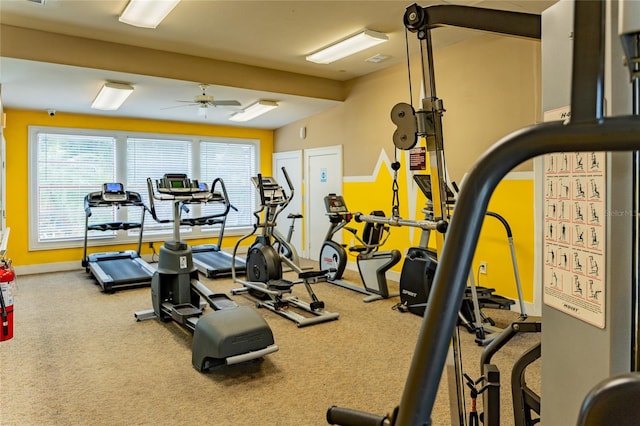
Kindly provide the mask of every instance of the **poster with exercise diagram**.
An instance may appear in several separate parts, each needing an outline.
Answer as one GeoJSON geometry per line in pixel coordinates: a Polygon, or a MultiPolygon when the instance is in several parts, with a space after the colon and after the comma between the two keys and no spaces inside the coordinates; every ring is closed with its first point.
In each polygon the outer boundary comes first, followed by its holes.
{"type": "Polygon", "coordinates": [[[543,299],[546,304],[600,328],[605,327],[605,244],[606,240],[605,217],[605,193],[606,183],[605,168],[606,154],[602,152],[549,153],[544,159],[545,174],[544,203],[544,294],[543,299]]]}

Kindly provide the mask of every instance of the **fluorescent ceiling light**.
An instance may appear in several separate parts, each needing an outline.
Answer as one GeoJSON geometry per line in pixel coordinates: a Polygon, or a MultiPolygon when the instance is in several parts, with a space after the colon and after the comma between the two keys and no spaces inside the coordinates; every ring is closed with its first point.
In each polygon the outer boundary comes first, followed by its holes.
{"type": "Polygon", "coordinates": [[[242,122],[251,120],[261,115],[278,107],[278,103],[271,101],[261,100],[246,108],[241,112],[237,113],[228,118],[232,121],[242,122]]]}
{"type": "Polygon", "coordinates": [[[331,45],[313,54],[306,57],[306,61],[322,64],[328,64],[366,49],[384,42],[388,41],[388,37],[386,34],[370,30],[364,30],[356,35],[331,45]]]}
{"type": "Polygon", "coordinates": [[[180,0],[129,0],[128,4],[120,16],[118,21],[134,26],[148,28],[156,28],[163,19],[170,13],[180,0]]]}
{"type": "Polygon", "coordinates": [[[117,110],[124,102],[132,92],[134,89],[131,85],[120,83],[108,82],[103,85],[91,106],[92,109],[109,110],[117,110]]]}

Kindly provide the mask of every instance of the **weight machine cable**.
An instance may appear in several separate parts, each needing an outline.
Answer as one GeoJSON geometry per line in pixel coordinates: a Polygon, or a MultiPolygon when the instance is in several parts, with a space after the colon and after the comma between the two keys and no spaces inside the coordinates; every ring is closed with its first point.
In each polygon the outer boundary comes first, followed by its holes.
{"type": "Polygon", "coordinates": [[[411,78],[410,57],[409,47],[408,34],[408,30],[406,26],[405,27],[405,44],[406,50],[407,70],[408,74],[409,92],[409,104],[413,106],[412,99],[412,82],[411,78]]]}

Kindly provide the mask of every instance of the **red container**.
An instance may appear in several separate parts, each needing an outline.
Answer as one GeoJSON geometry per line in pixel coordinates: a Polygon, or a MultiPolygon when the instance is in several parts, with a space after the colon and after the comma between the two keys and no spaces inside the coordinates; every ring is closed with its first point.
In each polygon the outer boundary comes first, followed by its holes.
{"type": "Polygon", "coordinates": [[[0,341],[10,340],[13,336],[13,311],[14,299],[13,292],[14,288],[15,274],[12,268],[2,265],[0,268],[0,292],[2,296],[3,302],[0,306],[0,341]]]}

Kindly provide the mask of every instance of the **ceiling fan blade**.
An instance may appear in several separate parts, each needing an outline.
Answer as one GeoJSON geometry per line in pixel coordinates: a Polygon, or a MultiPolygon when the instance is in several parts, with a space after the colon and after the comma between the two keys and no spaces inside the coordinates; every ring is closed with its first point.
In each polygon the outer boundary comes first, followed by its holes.
{"type": "MultiPolygon", "coordinates": [[[[161,108],[159,109],[164,110],[169,109],[180,108],[190,106],[200,105],[197,103],[190,102],[190,103],[183,105],[178,105],[161,108]]],[[[177,101],[180,102],[187,102],[185,101],[177,101]]]]}
{"type": "Polygon", "coordinates": [[[239,106],[241,105],[239,101],[235,100],[215,100],[209,103],[213,105],[214,106],[239,106]]]}

